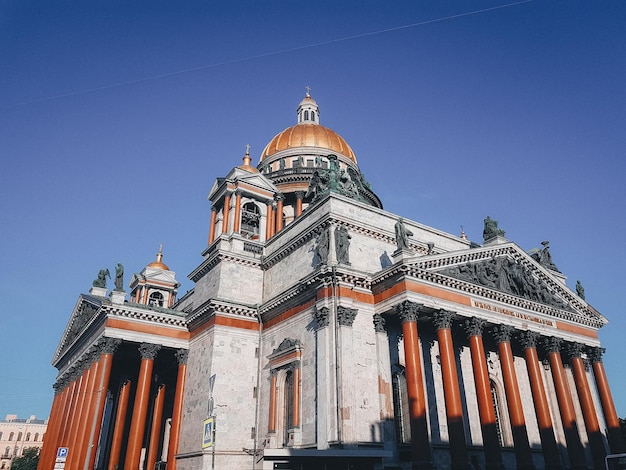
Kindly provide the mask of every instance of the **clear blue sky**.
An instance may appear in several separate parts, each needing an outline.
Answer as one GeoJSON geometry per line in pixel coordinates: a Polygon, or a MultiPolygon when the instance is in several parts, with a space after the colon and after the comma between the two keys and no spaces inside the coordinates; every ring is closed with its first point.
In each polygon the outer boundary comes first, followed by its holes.
{"type": "Polygon", "coordinates": [[[600,336],[607,349],[605,361],[619,416],[626,416],[624,271],[626,252],[620,240],[626,233],[625,213],[626,83],[626,1],[528,1],[515,4],[497,1],[230,1],[0,1],[0,355],[0,419],[6,414],[48,416],[56,372],[49,363],[80,292],[87,293],[99,269],[123,263],[128,277],[153,260],[160,244],[164,245],[164,259],[182,283],[181,294],[193,287],[186,277],[199,263],[207,238],[210,210],[206,197],[215,178],[239,164],[248,142],[256,165],[262,148],[276,133],[295,123],[295,110],[308,84],[321,108],[321,123],[339,132],[354,148],[362,170],[389,211],[458,235],[461,224],[470,238],[481,243],[484,216],[496,218],[509,239],[528,250],[549,239],[554,260],[572,287],[581,279],[589,302],[611,321],[600,336]]]}

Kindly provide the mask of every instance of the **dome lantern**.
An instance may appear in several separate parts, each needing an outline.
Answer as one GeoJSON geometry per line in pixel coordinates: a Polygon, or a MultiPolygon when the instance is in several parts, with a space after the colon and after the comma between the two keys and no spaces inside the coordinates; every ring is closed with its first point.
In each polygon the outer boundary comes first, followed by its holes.
{"type": "Polygon", "coordinates": [[[305,97],[300,103],[297,110],[298,119],[298,123],[315,124],[319,124],[319,108],[315,100],[311,98],[310,93],[310,87],[306,86],[307,91],[305,97]]]}

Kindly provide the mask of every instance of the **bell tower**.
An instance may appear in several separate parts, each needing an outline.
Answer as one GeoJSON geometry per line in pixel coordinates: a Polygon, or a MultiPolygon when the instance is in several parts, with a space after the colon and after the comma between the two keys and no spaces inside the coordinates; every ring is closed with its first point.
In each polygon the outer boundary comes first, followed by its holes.
{"type": "Polygon", "coordinates": [[[130,301],[140,304],[168,308],[172,306],[176,300],[177,291],[180,285],[176,280],[176,273],[170,270],[168,266],[162,262],[163,254],[161,245],[155,261],[149,264],[138,274],[133,274],[130,283],[131,292],[130,297],[130,301]]]}

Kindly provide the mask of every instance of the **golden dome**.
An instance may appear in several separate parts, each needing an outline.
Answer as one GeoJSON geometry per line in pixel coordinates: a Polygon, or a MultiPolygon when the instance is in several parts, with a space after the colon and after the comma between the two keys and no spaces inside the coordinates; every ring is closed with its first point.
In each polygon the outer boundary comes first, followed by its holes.
{"type": "Polygon", "coordinates": [[[161,244],[159,251],[156,256],[156,261],[153,262],[146,266],[149,268],[153,268],[158,269],[165,270],[169,271],[169,267],[165,264],[162,261],[162,246],[161,244]]]}
{"type": "Polygon", "coordinates": [[[309,122],[301,122],[284,130],[275,136],[264,149],[261,155],[260,162],[279,152],[285,150],[300,147],[318,147],[329,150],[329,153],[338,153],[347,157],[355,163],[357,163],[355,154],[344,138],[334,131],[321,125],[309,122]]]}

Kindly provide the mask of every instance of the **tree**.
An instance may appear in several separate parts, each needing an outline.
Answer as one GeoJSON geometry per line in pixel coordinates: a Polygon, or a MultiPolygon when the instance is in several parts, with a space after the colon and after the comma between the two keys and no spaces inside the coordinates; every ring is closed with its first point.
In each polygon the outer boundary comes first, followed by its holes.
{"type": "Polygon", "coordinates": [[[22,456],[14,459],[11,464],[11,470],[36,470],[38,465],[39,457],[39,449],[35,447],[29,447],[24,449],[22,456]]]}

